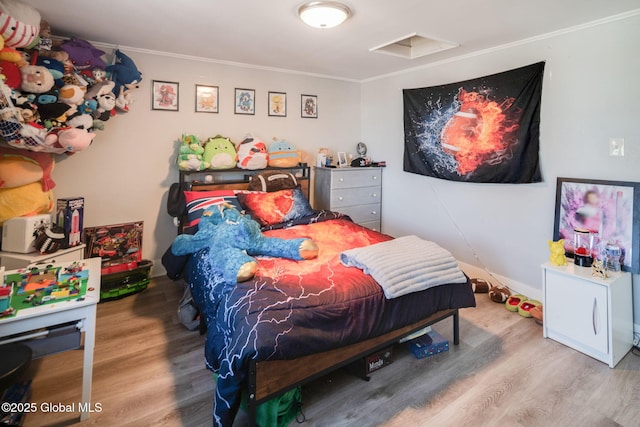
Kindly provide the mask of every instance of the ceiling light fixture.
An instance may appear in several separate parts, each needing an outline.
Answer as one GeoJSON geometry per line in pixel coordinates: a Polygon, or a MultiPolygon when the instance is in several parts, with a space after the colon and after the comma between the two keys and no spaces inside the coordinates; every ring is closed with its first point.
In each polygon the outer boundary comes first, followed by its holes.
{"type": "Polygon", "coordinates": [[[324,29],[334,27],[339,25],[347,19],[351,14],[351,10],[345,5],[339,2],[327,1],[313,1],[302,4],[298,9],[298,14],[302,21],[312,27],[324,29]]]}

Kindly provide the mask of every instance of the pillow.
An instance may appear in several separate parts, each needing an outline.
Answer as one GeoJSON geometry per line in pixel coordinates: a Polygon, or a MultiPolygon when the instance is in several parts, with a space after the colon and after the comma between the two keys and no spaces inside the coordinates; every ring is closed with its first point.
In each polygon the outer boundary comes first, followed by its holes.
{"type": "Polygon", "coordinates": [[[254,192],[243,194],[238,194],[237,199],[251,217],[263,226],[273,225],[313,214],[314,212],[299,186],[294,189],[289,189],[272,192],[254,192]]]}
{"type": "Polygon", "coordinates": [[[271,192],[286,189],[293,189],[297,187],[298,183],[296,177],[291,172],[283,171],[275,171],[266,171],[260,172],[251,177],[248,189],[250,190],[266,192],[271,192]]]}
{"type": "Polygon", "coordinates": [[[214,206],[227,203],[234,207],[240,211],[243,209],[236,196],[240,193],[247,193],[247,191],[241,190],[234,190],[193,191],[184,191],[186,206],[186,211],[187,219],[183,226],[183,233],[193,234],[197,230],[197,226],[204,211],[214,206]]]}

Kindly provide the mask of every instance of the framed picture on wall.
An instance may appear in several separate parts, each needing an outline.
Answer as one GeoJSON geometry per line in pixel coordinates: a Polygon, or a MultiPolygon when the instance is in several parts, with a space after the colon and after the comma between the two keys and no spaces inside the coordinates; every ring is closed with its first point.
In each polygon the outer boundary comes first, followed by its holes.
{"type": "Polygon", "coordinates": [[[179,111],[179,83],[153,80],[152,85],[152,109],[156,110],[179,111]]]}
{"type": "Polygon", "coordinates": [[[268,116],[286,117],[287,111],[286,112],[287,107],[286,100],[287,95],[283,92],[268,92],[268,116]]]}
{"type": "Polygon", "coordinates": [[[619,247],[621,254],[620,264],[622,269],[636,274],[640,273],[640,182],[628,182],[563,178],[557,178],[556,200],[554,230],[554,240],[564,239],[566,256],[574,257],[575,250],[574,239],[577,230],[588,233],[595,240],[591,249],[593,258],[601,259],[603,250],[607,244],[619,247]]]}
{"type": "Polygon", "coordinates": [[[301,118],[318,118],[318,106],[317,104],[318,100],[316,95],[307,95],[303,94],[301,97],[301,118]]]}
{"type": "Polygon", "coordinates": [[[195,110],[196,112],[217,113],[219,112],[219,90],[218,86],[200,85],[196,83],[196,101],[195,110]]]}
{"type": "Polygon", "coordinates": [[[235,114],[242,114],[255,115],[255,90],[251,89],[235,88],[235,108],[234,110],[235,114]]]}

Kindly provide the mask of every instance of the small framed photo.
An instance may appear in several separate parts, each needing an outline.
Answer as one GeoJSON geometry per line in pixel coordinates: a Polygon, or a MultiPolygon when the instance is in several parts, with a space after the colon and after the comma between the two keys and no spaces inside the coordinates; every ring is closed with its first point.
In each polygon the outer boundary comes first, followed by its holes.
{"type": "Polygon", "coordinates": [[[318,114],[317,95],[306,95],[304,93],[301,97],[301,118],[318,118],[318,114]]]}
{"type": "Polygon", "coordinates": [[[219,113],[219,87],[217,86],[202,85],[196,84],[196,101],[195,110],[196,112],[215,113],[219,113]]]}
{"type": "Polygon", "coordinates": [[[338,167],[345,167],[349,166],[348,162],[347,161],[347,156],[345,152],[339,152],[337,153],[338,159],[338,167]]]}
{"type": "Polygon", "coordinates": [[[179,83],[153,80],[152,85],[152,109],[156,110],[179,111],[179,83]]]}
{"type": "Polygon", "coordinates": [[[235,114],[242,114],[255,115],[255,90],[251,89],[235,88],[235,114]]]}
{"type": "Polygon", "coordinates": [[[287,110],[286,97],[287,97],[286,93],[280,92],[268,92],[268,116],[286,117],[286,108],[287,110]]]}

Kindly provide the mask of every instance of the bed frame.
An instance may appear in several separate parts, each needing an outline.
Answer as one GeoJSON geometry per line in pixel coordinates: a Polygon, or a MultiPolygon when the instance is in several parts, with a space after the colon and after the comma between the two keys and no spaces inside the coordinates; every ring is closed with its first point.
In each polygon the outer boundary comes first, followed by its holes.
{"type": "MultiPolygon", "coordinates": [[[[286,392],[345,366],[397,342],[402,338],[445,319],[453,316],[453,341],[454,345],[459,345],[459,312],[457,308],[441,310],[417,322],[385,334],[343,347],[294,359],[286,360],[258,361],[252,360],[249,367],[248,384],[248,401],[247,408],[250,427],[256,426],[257,406],[286,392]]],[[[243,190],[248,189],[249,182],[236,182],[228,183],[220,182],[218,183],[197,183],[192,185],[192,190],[199,191],[228,189],[243,190]]],[[[305,196],[309,199],[310,181],[308,173],[303,176],[301,187],[305,196]]]]}
{"type": "Polygon", "coordinates": [[[385,334],[343,347],[290,360],[256,361],[252,359],[249,370],[248,386],[249,394],[248,404],[249,426],[256,426],[256,414],[257,406],[294,388],[309,382],[380,350],[425,327],[436,323],[449,317],[453,317],[453,341],[454,345],[459,345],[459,314],[458,309],[448,309],[439,311],[424,319],[412,324],[385,334]]]}

